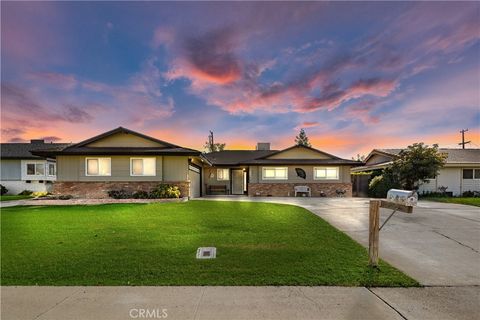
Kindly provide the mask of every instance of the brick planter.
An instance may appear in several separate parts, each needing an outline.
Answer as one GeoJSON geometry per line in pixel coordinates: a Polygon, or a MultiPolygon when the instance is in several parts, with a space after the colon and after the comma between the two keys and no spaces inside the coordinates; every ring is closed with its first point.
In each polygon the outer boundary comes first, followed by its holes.
{"type": "Polygon", "coordinates": [[[162,183],[177,186],[179,187],[181,193],[181,197],[188,197],[189,195],[190,181],[160,182],[103,182],[69,182],[57,181],[53,183],[52,194],[57,195],[71,195],[76,198],[85,198],[102,199],[109,198],[108,192],[112,190],[125,190],[130,192],[141,191],[149,192],[162,183]]]}
{"type": "Polygon", "coordinates": [[[328,197],[338,197],[336,190],[346,190],[345,197],[352,197],[352,183],[248,183],[248,196],[261,196],[292,197],[295,195],[294,188],[296,186],[309,186],[311,189],[311,193],[312,197],[320,197],[322,192],[328,197]]]}

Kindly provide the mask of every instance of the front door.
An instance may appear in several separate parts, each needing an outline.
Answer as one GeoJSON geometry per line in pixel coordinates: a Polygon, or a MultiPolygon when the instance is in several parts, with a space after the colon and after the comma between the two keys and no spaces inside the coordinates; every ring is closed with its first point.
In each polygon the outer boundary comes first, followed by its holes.
{"type": "Polygon", "coordinates": [[[244,193],[244,173],[242,169],[232,169],[232,194],[239,195],[245,194],[244,193]]]}

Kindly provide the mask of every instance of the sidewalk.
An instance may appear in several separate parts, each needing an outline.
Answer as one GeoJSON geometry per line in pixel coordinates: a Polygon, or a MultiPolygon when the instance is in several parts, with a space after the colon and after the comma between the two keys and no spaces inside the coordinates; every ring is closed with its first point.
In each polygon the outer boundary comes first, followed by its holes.
{"type": "Polygon", "coordinates": [[[474,319],[480,317],[480,286],[464,287],[390,288],[339,287],[210,287],[1,287],[1,320],[19,319],[23,320],[34,319],[42,320],[51,319],[67,320],[72,319],[86,320],[91,319],[115,320],[128,319],[217,319],[221,320],[240,319],[379,319],[433,319],[437,320],[456,319],[474,319]]]}

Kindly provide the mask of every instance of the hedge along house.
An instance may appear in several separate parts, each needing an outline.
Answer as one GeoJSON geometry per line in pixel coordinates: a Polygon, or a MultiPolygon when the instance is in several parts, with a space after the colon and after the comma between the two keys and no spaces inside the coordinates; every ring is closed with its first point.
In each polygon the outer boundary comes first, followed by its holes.
{"type": "Polygon", "coordinates": [[[309,186],[313,197],[325,196],[352,195],[352,185],[350,175],[351,167],[361,165],[361,162],[343,159],[322,151],[313,148],[302,146],[295,146],[282,150],[270,150],[270,143],[258,143],[256,150],[228,150],[201,155],[209,165],[204,167],[203,174],[203,194],[221,193],[237,195],[262,196],[295,196],[295,186],[309,186]]]}
{"type": "Polygon", "coordinates": [[[178,146],[125,128],[120,127],[81,142],[58,149],[50,149],[36,150],[35,155],[57,157],[57,179],[52,188],[52,194],[67,194],[75,197],[98,198],[106,198],[110,190],[145,191],[150,191],[160,183],[178,186],[181,192],[181,197],[197,197],[201,195],[201,170],[202,162],[199,151],[178,146]]]}
{"type": "Polygon", "coordinates": [[[47,192],[51,190],[53,183],[56,179],[56,162],[54,157],[47,157],[34,155],[33,152],[36,150],[48,148],[63,148],[69,145],[60,143],[45,143],[45,141],[40,139],[30,140],[30,143],[2,143],[0,146],[0,183],[8,189],[7,194],[17,194],[25,190],[37,192],[47,192]]]}
{"type": "MultiPolygon", "coordinates": [[[[439,170],[439,174],[425,182],[420,184],[419,189],[419,193],[440,192],[445,188],[447,193],[454,196],[459,196],[466,192],[480,192],[480,149],[458,149],[440,148],[438,152],[447,154],[446,164],[443,168],[439,170]]],[[[366,158],[364,166],[352,168],[352,173],[365,172],[369,173],[378,172],[391,165],[394,160],[397,159],[402,149],[373,149],[366,158]]],[[[371,175],[362,175],[357,179],[358,185],[358,193],[365,194],[368,188],[368,182],[371,175]]]]}

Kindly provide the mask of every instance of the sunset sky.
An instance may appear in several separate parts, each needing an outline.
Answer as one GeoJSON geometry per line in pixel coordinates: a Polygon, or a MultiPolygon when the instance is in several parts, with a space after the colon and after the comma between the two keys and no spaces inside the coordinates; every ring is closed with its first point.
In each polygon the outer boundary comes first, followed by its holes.
{"type": "Polygon", "coordinates": [[[228,149],[253,148],[257,141],[271,142],[275,149],[291,146],[299,128],[305,128],[314,147],[345,157],[368,153],[373,148],[403,147],[415,142],[438,143],[442,147],[458,147],[461,137],[459,129],[470,128],[467,137],[477,149],[480,144],[480,2],[394,3],[386,2],[358,3],[340,2],[276,3],[140,2],[82,2],[15,3],[1,1],[1,142],[26,140],[45,137],[48,141],[77,142],[119,126],[123,126],[176,144],[201,150],[210,130],[214,130],[217,141],[226,143],[228,149]]]}

